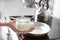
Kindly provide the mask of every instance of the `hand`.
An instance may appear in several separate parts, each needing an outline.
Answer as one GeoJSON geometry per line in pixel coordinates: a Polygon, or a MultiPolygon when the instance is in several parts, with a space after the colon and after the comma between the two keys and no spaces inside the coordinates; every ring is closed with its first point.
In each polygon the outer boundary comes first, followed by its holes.
{"type": "Polygon", "coordinates": [[[19,32],[26,33],[30,32],[36,28],[34,27],[32,27],[27,30],[23,31],[17,28],[15,24],[15,21],[17,20],[12,20],[8,22],[8,26],[14,30],[15,32],[19,32]]]}
{"type": "Polygon", "coordinates": [[[16,28],[15,21],[16,20],[10,20],[7,25],[12,29],[15,31],[20,31],[16,28]]]}
{"type": "Polygon", "coordinates": [[[24,32],[30,32],[34,30],[36,28],[34,27],[30,27],[29,29],[24,32]]]}
{"type": "Polygon", "coordinates": [[[16,28],[15,24],[15,20],[5,21],[4,20],[0,20],[0,25],[1,27],[5,26],[9,27],[15,31],[20,31],[16,28]]]}
{"type": "Polygon", "coordinates": [[[26,33],[31,32],[36,28],[34,26],[28,29],[29,30],[22,31],[22,34],[28,34],[26,33]]]}

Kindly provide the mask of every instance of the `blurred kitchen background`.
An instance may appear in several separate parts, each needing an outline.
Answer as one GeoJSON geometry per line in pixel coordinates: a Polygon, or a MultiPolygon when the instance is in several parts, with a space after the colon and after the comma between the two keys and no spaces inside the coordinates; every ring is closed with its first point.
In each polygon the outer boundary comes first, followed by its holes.
{"type": "MultiPolygon", "coordinates": [[[[0,13],[1,13],[1,15],[3,15],[4,17],[7,17],[8,21],[10,16],[23,16],[24,15],[24,16],[28,16],[30,17],[33,16],[36,10],[36,8],[25,8],[24,5],[22,4],[21,0],[0,0],[0,13]]],[[[51,31],[48,33],[48,35],[50,39],[54,39],[54,38],[60,38],[60,10],[59,9],[60,9],[60,0],[51,0],[49,2],[50,7],[49,7],[52,15],[52,19],[50,19],[50,26],[51,26],[51,31]]],[[[0,39],[0,40],[2,40],[0,39]]],[[[2,17],[3,18],[3,17],[2,17]]],[[[14,33],[13,33],[14,34],[14,33]]],[[[1,38],[1,37],[0,37],[1,38]]],[[[11,40],[12,40],[12,39],[11,40]]]]}

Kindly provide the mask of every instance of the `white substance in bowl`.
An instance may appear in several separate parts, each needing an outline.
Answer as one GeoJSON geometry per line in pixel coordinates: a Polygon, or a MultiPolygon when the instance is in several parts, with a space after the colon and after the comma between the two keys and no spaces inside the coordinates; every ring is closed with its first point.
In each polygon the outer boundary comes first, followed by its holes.
{"type": "Polygon", "coordinates": [[[31,32],[28,33],[32,34],[44,34],[49,32],[50,30],[50,28],[47,24],[39,22],[35,22],[35,26],[37,27],[39,28],[37,28],[31,32]]]}
{"type": "Polygon", "coordinates": [[[16,24],[17,28],[23,31],[27,30],[31,27],[34,26],[34,22],[32,22],[28,19],[24,18],[25,19],[21,18],[23,19],[16,20],[16,24]]]}

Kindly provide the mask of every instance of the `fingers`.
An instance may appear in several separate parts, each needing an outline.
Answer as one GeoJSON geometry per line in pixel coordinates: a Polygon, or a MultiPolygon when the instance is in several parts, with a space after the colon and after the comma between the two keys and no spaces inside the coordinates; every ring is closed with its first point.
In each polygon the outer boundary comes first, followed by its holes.
{"type": "Polygon", "coordinates": [[[27,30],[20,33],[24,34],[28,34],[28,32],[32,32],[35,28],[36,27],[32,27],[27,30]]]}
{"type": "Polygon", "coordinates": [[[35,30],[34,29],[36,28],[34,26],[29,29],[35,30]]]}
{"type": "Polygon", "coordinates": [[[26,32],[30,32],[34,30],[35,28],[36,27],[32,27],[27,30],[26,31],[26,32]]]}

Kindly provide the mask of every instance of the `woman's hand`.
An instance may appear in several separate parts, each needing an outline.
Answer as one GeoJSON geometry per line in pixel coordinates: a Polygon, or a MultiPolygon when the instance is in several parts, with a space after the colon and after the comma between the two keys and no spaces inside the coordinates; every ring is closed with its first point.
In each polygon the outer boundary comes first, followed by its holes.
{"type": "Polygon", "coordinates": [[[12,20],[8,22],[8,26],[16,32],[20,32],[25,33],[30,32],[35,29],[35,27],[31,27],[31,28],[25,31],[23,31],[17,28],[15,24],[15,20],[12,20]]]}
{"type": "Polygon", "coordinates": [[[19,30],[17,29],[15,24],[15,20],[10,20],[7,25],[13,30],[16,32],[17,31],[19,30]]]}
{"type": "Polygon", "coordinates": [[[22,30],[22,34],[27,34],[28,32],[32,32],[35,28],[36,27],[32,27],[27,30],[23,31],[22,30]]]}

